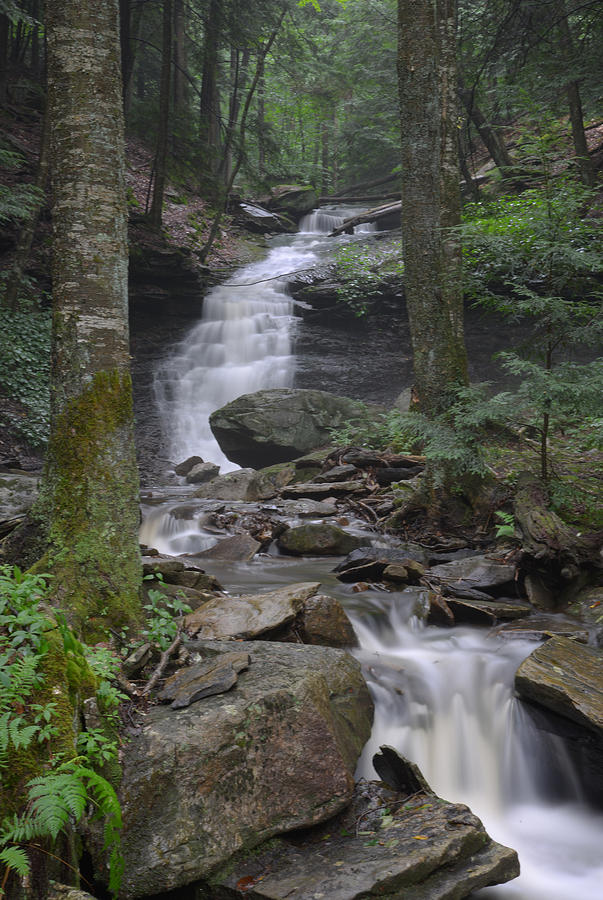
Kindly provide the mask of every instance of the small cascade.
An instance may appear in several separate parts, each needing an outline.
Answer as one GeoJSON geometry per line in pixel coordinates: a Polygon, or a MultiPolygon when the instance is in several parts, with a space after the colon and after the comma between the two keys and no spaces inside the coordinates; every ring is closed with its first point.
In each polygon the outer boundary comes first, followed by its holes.
{"type": "Polygon", "coordinates": [[[435,791],[447,800],[465,803],[481,818],[491,837],[518,850],[522,871],[521,879],[479,892],[475,896],[535,900],[599,899],[603,875],[603,858],[600,853],[603,817],[584,806],[579,781],[561,738],[537,730],[513,692],[513,676],[520,663],[534,648],[533,642],[503,640],[476,628],[456,628],[452,631],[421,625],[396,599],[385,617],[361,616],[354,622],[362,650],[358,652],[377,707],[373,732],[359,765],[359,775],[374,778],[371,759],[381,744],[389,744],[418,764],[435,791]]]}
{"type": "Polygon", "coordinates": [[[344,222],[343,216],[335,214],[333,211],[327,211],[323,209],[317,209],[303,217],[300,223],[299,229],[301,233],[324,234],[329,234],[336,228],[344,222]]]}

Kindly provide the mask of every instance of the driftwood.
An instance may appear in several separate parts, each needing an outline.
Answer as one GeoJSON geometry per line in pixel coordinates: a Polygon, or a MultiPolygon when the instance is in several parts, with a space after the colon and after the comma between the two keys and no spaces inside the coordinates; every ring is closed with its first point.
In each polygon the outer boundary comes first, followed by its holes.
{"type": "Polygon", "coordinates": [[[394,214],[401,212],[401,199],[397,201],[368,210],[362,213],[347,219],[339,226],[332,231],[330,236],[337,236],[344,233],[351,233],[354,227],[361,224],[377,222],[394,214]]]}
{"type": "Polygon", "coordinates": [[[182,636],[179,630],[171,645],[161,654],[160,662],[153,673],[147,684],[141,692],[142,697],[148,695],[158,682],[164,673],[167,666],[172,655],[174,655],[180,646],[182,636]]]}

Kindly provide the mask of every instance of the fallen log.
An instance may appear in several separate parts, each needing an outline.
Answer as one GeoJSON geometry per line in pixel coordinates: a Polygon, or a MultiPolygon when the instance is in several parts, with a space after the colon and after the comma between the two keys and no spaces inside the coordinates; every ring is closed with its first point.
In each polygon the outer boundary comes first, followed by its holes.
{"type": "Polygon", "coordinates": [[[401,212],[401,200],[396,200],[398,201],[377,207],[347,219],[330,233],[330,236],[337,236],[344,233],[351,233],[355,226],[366,223],[373,223],[392,215],[401,212]]]}
{"type": "Polygon", "coordinates": [[[345,196],[324,196],[318,198],[318,205],[344,204],[359,203],[373,203],[381,201],[396,200],[400,199],[400,191],[379,195],[345,196]]]}

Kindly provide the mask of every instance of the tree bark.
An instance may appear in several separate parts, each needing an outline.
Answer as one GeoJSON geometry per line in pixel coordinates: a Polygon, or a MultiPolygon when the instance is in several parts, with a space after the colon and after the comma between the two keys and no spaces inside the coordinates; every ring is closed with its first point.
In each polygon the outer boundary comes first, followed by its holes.
{"type": "Polygon", "coordinates": [[[503,175],[515,165],[513,160],[496,130],[489,122],[475,101],[474,91],[467,88],[459,78],[459,94],[470,118],[478,132],[492,159],[503,175]]]}
{"type": "MultiPolygon", "coordinates": [[[[572,135],[575,152],[582,179],[585,184],[591,187],[595,185],[596,177],[594,165],[589,153],[585,134],[581,98],[578,80],[572,79],[566,86],[572,135]]],[[[566,68],[571,69],[574,55],[574,45],[564,0],[558,0],[557,7],[559,18],[560,39],[562,58],[566,68]]]]}
{"type": "Polygon", "coordinates": [[[46,0],[46,19],[48,50],[48,110],[50,130],[53,237],[53,329],[51,391],[51,430],[39,510],[46,531],[47,553],[38,566],[55,574],[54,589],[71,611],[74,623],[88,636],[100,633],[99,625],[132,623],[140,617],[141,565],[138,544],[138,476],[134,449],[127,304],[127,223],[123,123],[117,0],[46,0]]]}
{"type": "Polygon", "coordinates": [[[460,201],[458,151],[457,77],[455,56],[456,0],[421,0],[417,2],[399,0],[399,41],[398,66],[402,132],[402,227],[405,268],[405,289],[413,350],[415,388],[420,409],[430,416],[445,411],[456,388],[467,383],[467,362],[463,330],[463,304],[461,278],[461,249],[458,228],[460,221],[460,201]]]}
{"type": "MultiPolygon", "coordinates": [[[[219,161],[220,137],[220,122],[218,76],[218,56],[221,28],[221,11],[220,0],[211,0],[207,17],[204,24],[204,55],[200,102],[200,125],[199,130],[202,158],[202,172],[208,172],[211,180],[215,180],[219,161]]],[[[206,176],[204,180],[208,187],[206,176]]]]}
{"type": "Polygon", "coordinates": [[[149,217],[150,223],[157,228],[161,227],[167,163],[169,135],[171,81],[172,51],[172,0],[163,0],[163,26],[162,59],[160,87],[159,122],[157,144],[154,168],[154,184],[153,197],[149,217]]]}

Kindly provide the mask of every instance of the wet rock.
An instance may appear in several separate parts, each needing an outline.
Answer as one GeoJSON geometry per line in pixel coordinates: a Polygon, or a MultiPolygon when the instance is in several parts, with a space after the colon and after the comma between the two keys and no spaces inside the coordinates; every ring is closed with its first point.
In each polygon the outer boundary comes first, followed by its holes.
{"type": "Polygon", "coordinates": [[[279,505],[284,515],[293,518],[316,518],[329,517],[337,514],[337,508],[336,501],[332,498],[322,500],[303,499],[297,500],[287,500],[281,501],[279,505]]]}
{"type": "Polygon", "coordinates": [[[25,513],[31,506],[38,495],[39,477],[22,472],[0,472],[0,521],[12,519],[25,513]]]}
{"type": "Polygon", "coordinates": [[[193,455],[174,467],[175,474],[179,476],[185,476],[196,466],[204,463],[204,460],[199,456],[193,455]]]}
{"type": "Polygon", "coordinates": [[[319,582],[297,583],[264,594],[220,597],[210,601],[197,611],[185,617],[185,629],[190,636],[198,635],[203,639],[213,640],[250,639],[278,629],[294,620],[308,598],[315,594],[320,586],[319,582]]]}
{"type": "Polygon", "coordinates": [[[409,481],[413,479],[423,471],[424,466],[419,466],[397,468],[389,467],[375,470],[375,479],[380,486],[387,486],[402,481],[409,481]]]}
{"type": "Polygon", "coordinates": [[[348,495],[357,495],[367,493],[367,488],[364,482],[354,481],[348,481],[344,482],[333,482],[319,483],[311,482],[292,485],[289,485],[281,490],[281,496],[286,499],[309,498],[316,499],[320,499],[332,497],[344,497],[348,495]]]}
{"type": "Polygon", "coordinates": [[[326,483],[346,481],[353,479],[353,477],[359,474],[357,468],[352,465],[339,465],[331,468],[325,472],[314,477],[313,481],[317,483],[326,483]]]}
{"type": "Polygon", "coordinates": [[[369,414],[367,407],[362,403],[322,391],[280,388],[243,395],[210,415],[210,426],[223,451],[228,458],[242,466],[252,466],[258,469],[294,459],[329,442],[331,429],[347,423],[351,420],[366,419],[369,414]]]}
{"type": "Polygon", "coordinates": [[[365,546],[370,539],[364,536],[353,535],[334,525],[327,523],[310,523],[305,525],[289,528],[278,537],[277,542],[280,549],[289,554],[296,555],[331,555],[340,556],[349,553],[354,549],[365,546]]]}
{"type": "Polygon", "coordinates": [[[200,590],[187,587],[183,585],[178,585],[167,582],[152,582],[146,582],[143,586],[143,594],[148,601],[148,591],[153,590],[164,596],[164,603],[160,602],[159,606],[163,605],[167,608],[172,604],[169,602],[175,600],[186,604],[194,611],[214,597],[213,591],[200,590]]]}
{"type": "Polygon", "coordinates": [[[417,765],[400,754],[393,747],[386,745],[381,745],[378,753],[374,754],[372,761],[374,769],[384,783],[390,788],[407,796],[420,792],[433,795],[434,793],[417,765]]]}
{"type": "Polygon", "coordinates": [[[264,234],[272,232],[275,233],[281,233],[289,230],[281,218],[274,213],[269,211],[258,205],[245,202],[239,202],[233,210],[236,223],[247,229],[256,233],[264,234]]]}
{"type": "Polygon", "coordinates": [[[248,667],[250,661],[249,654],[245,652],[227,652],[216,655],[205,661],[179,670],[167,680],[158,695],[160,701],[170,703],[172,709],[179,709],[186,708],[191,704],[204,698],[227,692],[236,684],[239,673],[248,667]]]}
{"type": "Polygon", "coordinates": [[[206,558],[221,559],[235,561],[249,561],[259,550],[262,545],[248,534],[241,533],[225,538],[209,548],[196,554],[197,558],[201,559],[206,558]]]}
{"type": "Polygon", "coordinates": [[[520,665],[515,677],[515,687],[519,695],[573,721],[603,738],[603,652],[562,637],[554,637],[538,648],[520,665]]]}
{"type": "Polygon", "coordinates": [[[520,619],[528,616],[533,612],[530,606],[513,601],[495,600],[465,600],[454,597],[446,597],[446,604],[453,614],[456,623],[492,625],[501,620],[509,620],[520,619]]]}
{"type": "MultiPolygon", "coordinates": [[[[250,849],[279,833],[312,826],[334,815],[348,804],[353,794],[353,772],[361,750],[371,731],[372,703],[357,662],[346,652],[329,648],[256,642],[237,645],[237,651],[250,654],[249,669],[240,673],[235,689],[177,711],[165,706],[150,708],[139,732],[124,747],[120,796],[123,814],[122,851],[125,863],[124,881],[120,893],[122,900],[155,895],[187,885],[207,876],[243,848],[250,849]]],[[[204,654],[225,649],[216,643],[199,647],[204,654]]]]}
{"type": "Polygon", "coordinates": [[[163,555],[148,557],[142,557],[143,571],[143,576],[147,577],[151,576],[162,580],[167,580],[185,571],[185,565],[183,561],[176,558],[163,555]]]}
{"type": "Polygon", "coordinates": [[[433,900],[445,898],[462,898],[485,886],[509,881],[520,873],[516,852],[491,840],[480,822],[466,806],[444,802],[430,793],[412,797],[374,782],[358,785],[351,806],[331,822],[299,838],[279,839],[263,852],[236,866],[233,872],[219,882],[220,898],[241,897],[241,889],[252,900],[313,900],[317,897],[339,900],[374,897],[403,898],[407,900],[433,900]]]}
{"type": "Polygon", "coordinates": [[[399,562],[387,565],[382,574],[384,579],[396,582],[417,584],[426,572],[426,568],[420,563],[415,560],[408,558],[402,558],[399,562]]]}
{"type": "Polygon", "coordinates": [[[97,900],[94,896],[76,887],[58,883],[59,882],[50,882],[47,895],[47,900],[97,900]]]}
{"type": "Polygon", "coordinates": [[[297,618],[299,635],[305,644],[344,648],[357,646],[358,642],[352,625],[340,602],[334,598],[323,594],[316,594],[307,599],[304,603],[302,611],[297,618]]]}
{"type": "Polygon", "coordinates": [[[131,678],[143,669],[147,665],[151,658],[152,652],[152,645],[149,643],[144,643],[129,655],[122,663],[122,670],[127,678],[131,678]]]}
{"type": "Polygon", "coordinates": [[[430,576],[434,576],[444,582],[451,583],[456,583],[469,588],[476,588],[489,594],[500,595],[500,593],[514,588],[515,566],[499,562],[486,556],[475,556],[463,559],[457,559],[451,562],[435,566],[430,571],[430,576]]]}
{"type": "Polygon", "coordinates": [[[279,185],[271,188],[269,197],[264,199],[264,204],[270,209],[287,215],[296,220],[305,214],[312,211],[317,205],[318,199],[315,188],[311,185],[293,184],[295,185],[279,185]]]}
{"type": "Polygon", "coordinates": [[[398,547],[373,547],[365,546],[360,549],[352,551],[333,571],[337,573],[338,580],[346,582],[353,582],[359,580],[365,580],[379,581],[388,567],[394,565],[401,565],[408,571],[411,563],[417,563],[424,567],[428,562],[428,554],[418,545],[409,543],[398,547]]]}
{"type": "Polygon", "coordinates": [[[550,637],[557,636],[570,638],[581,643],[587,643],[589,638],[589,631],[583,625],[561,615],[550,615],[538,614],[528,616],[519,620],[509,622],[497,629],[497,633],[506,638],[540,641],[550,637]]]}
{"type": "Polygon", "coordinates": [[[210,462],[204,462],[193,466],[186,475],[186,482],[190,484],[202,484],[213,480],[219,473],[220,466],[210,462]]]}
{"type": "Polygon", "coordinates": [[[245,468],[218,476],[195,491],[195,497],[211,499],[235,501],[249,499],[248,494],[250,486],[253,482],[256,474],[254,469],[245,468]]]}
{"type": "Polygon", "coordinates": [[[165,579],[175,585],[192,588],[198,591],[213,592],[224,590],[216,577],[205,573],[202,569],[195,567],[190,567],[165,579]]]}
{"type": "Polygon", "coordinates": [[[591,586],[581,589],[567,610],[568,613],[577,617],[586,623],[599,624],[603,621],[603,586],[591,586]]]}
{"type": "Polygon", "coordinates": [[[557,605],[554,592],[551,589],[540,576],[534,573],[527,573],[524,579],[524,587],[526,595],[532,605],[539,609],[547,611],[554,610],[557,605]]]}

